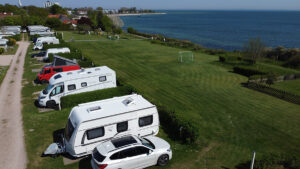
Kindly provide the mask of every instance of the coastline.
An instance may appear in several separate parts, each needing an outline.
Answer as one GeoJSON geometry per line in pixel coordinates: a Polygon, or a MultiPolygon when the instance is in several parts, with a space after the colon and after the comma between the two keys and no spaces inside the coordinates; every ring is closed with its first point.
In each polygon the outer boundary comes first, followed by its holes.
{"type": "Polygon", "coordinates": [[[149,15],[164,15],[168,13],[131,13],[133,14],[128,13],[126,14],[109,14],[106,16],[134,16],[149,15]]]}

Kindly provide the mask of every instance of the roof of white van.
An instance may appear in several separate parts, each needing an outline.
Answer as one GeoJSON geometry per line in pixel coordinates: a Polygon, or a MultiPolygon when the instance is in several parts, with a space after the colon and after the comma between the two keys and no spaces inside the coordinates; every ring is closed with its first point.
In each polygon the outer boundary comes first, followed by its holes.
{"type": "Polygon", "coordinates": [[[63,82],[70,80],[85,78],[89,76],[103,75],[108,73],[112,73],[115,74],[115,71],[106,66],[100,66],[102,67],[98,67],[83,69],[77,70],[65,72],[58,73],[51,77],[49,81],[49,84],[55,84],[63,82]],[[60,76],[62,77],[59,77],[60,76]],[[60,78],[57,78],[58,77],[60,78]]]}
{"type": "Polygon", "coordinates": [[[71,121],[77,123],[75,124],[80,124],[80,123],[93,120],[124,113],[153,107],[155,106],[140,95],[136,94],[132,94],[132,95],[123,96],[119,97],[115,97],[110,99],[102,100],[99,101],[82,104],[79,105],[73,108],[71,114],[70,113],[71,119],[71,121]]]}
{"type": "Polygon", "coordinates": [[[62,51],[62,50],[66,51],[70,51],[71,50],[67,47],[63,47],[65,48],[51,48],[47,49],[48,54],[49,52],[53,52],[54,50],[54,52],[58,51],[62,51]]]}

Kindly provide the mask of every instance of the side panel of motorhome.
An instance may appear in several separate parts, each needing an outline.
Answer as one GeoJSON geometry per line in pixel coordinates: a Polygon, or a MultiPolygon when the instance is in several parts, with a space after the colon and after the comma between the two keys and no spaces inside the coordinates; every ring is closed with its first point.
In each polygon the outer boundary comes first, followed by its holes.
{"type": "MultiPolygon", "coordinates": [[[[148,108],[141,110],[126,113],[109,117],[98,119],[91,121],[85,122],[79,125],[78,128],[77,133],[74,133],[73,140],[72,141],[74,146],[75,156],[79,154],[85,153],[89,154],[99,143],[104,141],[113,137],[124,135],[136,135],[140,136],[155,135],[159,132],[159,119],[156,107],[151,107],[153,108],[148,108]],[[142,127],[140,124],[142,119],[148,118],[142,127]]],[[[95,112],[100,114],[101,112],[95,112]]]]}

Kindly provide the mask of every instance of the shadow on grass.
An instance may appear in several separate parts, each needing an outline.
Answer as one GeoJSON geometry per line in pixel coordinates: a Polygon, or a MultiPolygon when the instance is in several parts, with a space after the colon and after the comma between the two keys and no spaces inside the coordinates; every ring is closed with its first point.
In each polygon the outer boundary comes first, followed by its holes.
{"type": "Polygon", "coordinates": [[[92,169],[91,162],[90,164],[91,158],[91,156],[88,157],[83,159],[79,161],[79,169],[92,169]]]}

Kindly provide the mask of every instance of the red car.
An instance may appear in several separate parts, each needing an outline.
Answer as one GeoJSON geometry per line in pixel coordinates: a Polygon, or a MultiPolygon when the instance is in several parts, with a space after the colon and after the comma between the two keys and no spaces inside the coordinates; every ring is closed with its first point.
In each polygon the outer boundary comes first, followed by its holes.
{"type": "Polygon", "coordinates": [[[80,66],[78,65],[64,66],[60,66],[52,67],[51,63],[50,65],[47,65],[43,66],[43,67],[40,73],[38,73],[36,81],[36,83],[42,83],[40,84],[48,83],[51,77],[55,74],[61,72],[71,71],[75,70],[79,70],[80,68],[80,66]]]}
{"type": "Polygon", "coordinates": [[[51,77],[55,74],[61,72],[65,72],[69,71],[78,70],[80,69],[80,66],[78,65],[76,60],[72,60],[58,56],[59,55],[54,55],[54,60],[52,64],[47,65],[43,66],[43,67],[40,73],[39,72],[35,81],[37,83],[42,83],[40,84],[48,83],[51,77]]]}

